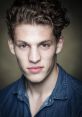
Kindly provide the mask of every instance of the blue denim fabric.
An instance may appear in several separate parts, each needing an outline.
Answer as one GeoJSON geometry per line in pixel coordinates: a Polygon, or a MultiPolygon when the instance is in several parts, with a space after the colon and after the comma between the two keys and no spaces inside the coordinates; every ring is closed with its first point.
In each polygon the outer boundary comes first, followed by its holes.
{"type": "MultiPolygon", "coordinates": [[[[59,69],[59,73],[57,82],[55,87],[52,93],[44,103],[38,112],[35,116],[36,117],[82,117],[82,82],[74,78],[68,74],[58,65],[59,69]]],[[[23,75],[21,78],[12,84],[10,85],[6,88],[0,91],[0,117],[32,117],[31,114],[29,106],[29,102],[28,99],[25,94],[25,78],[23,75]]]]}

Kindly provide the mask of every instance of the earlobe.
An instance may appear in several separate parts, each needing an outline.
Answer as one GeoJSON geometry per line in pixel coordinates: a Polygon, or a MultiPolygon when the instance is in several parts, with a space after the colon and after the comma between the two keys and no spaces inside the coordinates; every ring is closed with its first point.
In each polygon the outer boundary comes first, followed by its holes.
{"type": "Polygon", "coordinates": [[[10,38],[8,41],[8,45],[11,53],[14,55],[15,53],[14,48],[14,44],[12,40],[10,38]]]}
{"type": "Polygon", "coordinates": [[[57,43],[56,54],[59,54],[61,51],[63,47],[64,40],[62,36],[57,43]]]}

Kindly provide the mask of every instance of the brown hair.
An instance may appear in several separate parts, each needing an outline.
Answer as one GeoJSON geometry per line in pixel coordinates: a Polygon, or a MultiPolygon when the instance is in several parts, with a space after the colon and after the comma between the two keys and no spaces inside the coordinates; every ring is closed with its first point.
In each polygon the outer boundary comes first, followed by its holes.
{"type": "Polygon", "coordinates": [[[8,8],[6,19],[7,19],[8,31],[10,36],[13,41],[14,37],[14,31],[16,26],[22,24],[36,24],[47,25],[45,24],[52,26],[53,26],[53,31],[56,38],[59,39],[60,35],[61,37],[61,32],[64,28],[66,25],[67,27],[70,22],[69,19],[66,15],[66,11],[67,11],[66,9],[61,7],[61,3],[57,0],[15,0],[13,4],[9,10],[8,8]]]}

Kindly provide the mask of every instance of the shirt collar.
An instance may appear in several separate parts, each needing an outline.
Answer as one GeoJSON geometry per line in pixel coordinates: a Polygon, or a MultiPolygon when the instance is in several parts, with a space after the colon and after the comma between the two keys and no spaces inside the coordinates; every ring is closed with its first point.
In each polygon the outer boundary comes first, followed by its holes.
{"type": "Polygon", "coordinates": [[[15,86],[16,86],[14,91],[13,92],[14,96],[15,95],[22,101],[27,100],[25,99],[26,97],[26,92],[25,81],[25,77],[22,75],[20,79],[17,81],[15,86]]]}
{"type": "Polygon", "coordinates": [[[53,91],[51,96],[55,99],[67,99],[67,80],[66,73],[60,65],[58,63],[58,68],[59,70],[57,82],[55,87],[53,91]]]}

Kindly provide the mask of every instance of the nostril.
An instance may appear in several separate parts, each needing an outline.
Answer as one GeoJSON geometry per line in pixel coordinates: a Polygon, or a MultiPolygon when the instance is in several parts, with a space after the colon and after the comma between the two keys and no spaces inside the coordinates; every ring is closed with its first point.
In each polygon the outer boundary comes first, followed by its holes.
{"type": "Polygon", "coordinates": [[[35,64],[36,64],[41,60],[33,61],[35,60],[31,60],[28,62],[35,64]]]}

